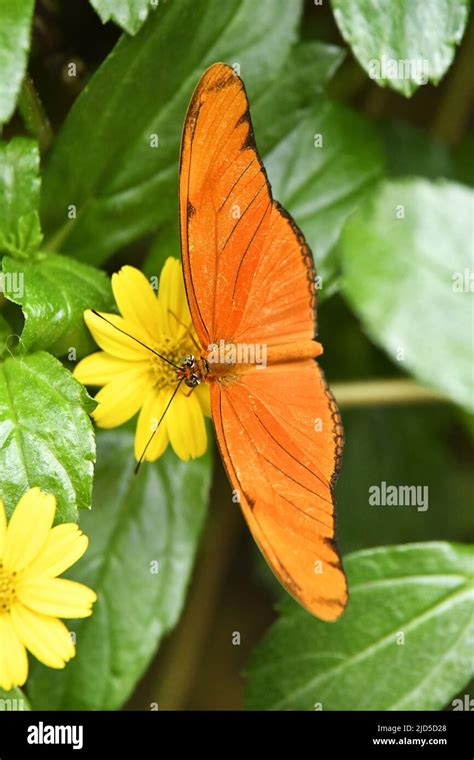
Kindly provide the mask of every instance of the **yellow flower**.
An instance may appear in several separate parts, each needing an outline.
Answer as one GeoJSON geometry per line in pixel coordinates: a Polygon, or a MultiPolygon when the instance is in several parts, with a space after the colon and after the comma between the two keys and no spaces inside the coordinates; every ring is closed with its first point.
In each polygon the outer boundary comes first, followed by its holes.
{"type": "Polygon", "coordinates": [[[145,460],[154,461],[163,454],[169,442],[179,458],[185,460],[202,456],[206,450],[207,440],[204,415],[210,415],[209,387],[204,383],[192,391],[182,384],[154,435],[151,437],[177,385],[176,369],[148,349],[151,348],[176,365],[180,365],[185,357],[197,353],[196,340],[187,303],[180,262],[170,257],[166,261],[161,274],[157,296],[144,274],[134,267],[126,266],[112,276],[113,293],[121,316],[104,314],[121,332],[91,311],[85,311],[85,321],[96,342],[103,350],[81,360],[73,373],[82,384],[103,386],[95,397],[98,405],[92,416],[99,427],[110,428],[121,425],[139,412],[135,438],[135,455],[138,461],[145,450],[145,460]]]}
{"type": "Polygon", "coordinates": [[[52,668],[62,668],[75,654],[75,648],[67,628],[59,618],[77,618],[90,616],[96,593],[80,583],[57,577],[79,559],[87,549],[88,539],[73,522],[52,527],[56,508],[55,497],[34,487],[22,496],[7,524],[3,502],[0,498],[0,688],[7,690],[25,683],[28,673],[27,649],[42,663],[52,668]]]}

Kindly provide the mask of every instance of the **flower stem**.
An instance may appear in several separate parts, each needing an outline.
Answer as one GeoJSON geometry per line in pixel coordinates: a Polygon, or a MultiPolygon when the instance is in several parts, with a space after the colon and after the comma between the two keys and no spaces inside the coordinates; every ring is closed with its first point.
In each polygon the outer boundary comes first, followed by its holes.
{"type": "Polygon", "coordinates": [[[424,403],[446,401],[445,397],[428,388],[422,386],[411,380],[388,379],[382,380],[336,383],[331,384],[331,390],[338,404],[342,408],[382,405],[394,405],[414,403],[424,403]]]}
{"type": "Polygon", "coordinates": [[[24,79],[22,85],[18,105],[25,125],[30,132],[37,138],[40,152],[42,155],[46,152],[50,146],[53,136],[52,128],[43,107],[38,94],[35,89],[31,77],[27,74],[24,79]]]}

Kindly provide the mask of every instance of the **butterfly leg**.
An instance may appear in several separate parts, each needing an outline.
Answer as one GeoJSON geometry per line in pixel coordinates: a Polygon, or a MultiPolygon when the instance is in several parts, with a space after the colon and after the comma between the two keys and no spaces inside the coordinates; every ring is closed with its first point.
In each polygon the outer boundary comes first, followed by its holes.
{"type": "Polygon", "coordinates": [[[173,317],[181,326],[186,328],[186,332],[185,335],[189,334],[189,336],[198,350],[200,352],[200,348],[192,333],[192,325],[186,326],[176,315],[172,310],[168,308],[168,313],[172,315],[173,317]]]}

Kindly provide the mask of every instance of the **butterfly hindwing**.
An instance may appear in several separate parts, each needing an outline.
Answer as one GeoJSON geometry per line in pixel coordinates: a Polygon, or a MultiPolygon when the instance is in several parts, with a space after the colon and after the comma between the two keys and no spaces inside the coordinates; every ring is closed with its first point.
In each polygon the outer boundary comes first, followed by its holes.
{"type": "Polygon", "coordinates": [[[223,460],[230,478],[239,496],[242,509],[253,535],[275,574],[291,594],[306,608],[323,619],[335,619],[341,614],[347,599],[346,582],[335,544],[335,520],[332,484],[340,462],[342,443],[342,429],[336,408],[317,365],[311,358],[298,362],[284,363],[242,374],[240,382],[211,386],[212,414],[223,460]]]}

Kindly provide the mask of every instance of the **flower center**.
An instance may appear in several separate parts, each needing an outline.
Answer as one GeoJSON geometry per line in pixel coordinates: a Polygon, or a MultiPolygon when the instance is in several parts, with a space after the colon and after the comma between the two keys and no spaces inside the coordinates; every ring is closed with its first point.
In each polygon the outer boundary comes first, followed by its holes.
{"type": "Polygon", "coordinates": [[[0,614],[8,612],[16,599],[15,580],[16,582],[16,572],[10,572],[6,571],[0,562],[0,614]]]}
{"type": "MultiPolygon", "coordinates": [[[[154,349],[166,359],[179,367],[186,356],[195,352],[196,348],[189,336],[185,335],[181,340],[177,340],[167,337],[160,343],[153,346],[154,349]]],[[[162,389],[176,384],[177,380],[177,370],[172,366],[154,354],[151,358],[151,363],[155,378],[155,384],[158,389],[162,389]]]]}

